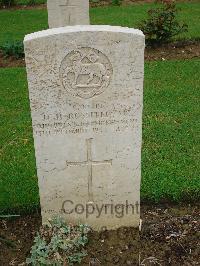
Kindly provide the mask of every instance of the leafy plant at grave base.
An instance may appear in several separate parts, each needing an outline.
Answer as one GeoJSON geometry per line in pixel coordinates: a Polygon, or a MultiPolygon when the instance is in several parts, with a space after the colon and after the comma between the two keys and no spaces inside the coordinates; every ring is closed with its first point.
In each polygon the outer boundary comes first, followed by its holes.
{"type": "Polygon", "coordinates": [[[7,41],[6,43],[0,46],[0,48],[2,51],[4,55],[4,56],[9,57],[9,56],[13,56],[18,59],[24,57],[24,47],[23,42],[19,41],[7,41]]]}
{"type": "Polygon", "coordinates": [[[121,5],[122,0],[112,0],[112,5],[119,6],[121,5]]]}
{"type": "Polygon", "coordinates": [[[15,0],[0,0],[0,7],[10,7],[15,5],[16,4],[15,0]]]}
{"type": "Polygon", "coordinates": [[[36,0],[29,0],[28,3],[28,5],[32,5],[31,6],[36,4],[36,0]]]}
{"type": "Polygon", "coordinates": [[[147,20],[142,21],[142,23],[138,27],[142,30],[146,37],[146,41],[147,45],[152,46],[158,46],[165,43],[169,42],[172,38],[172,37],[177,36],[177,35],[188,31],[188,25],[184,23],[180,23],[176,18],[178,11],[178,10],[175,3],[176,2],[164,0],[166,1],[161,1],[163,7],[159,7],[154,9],[150,9],[148,12],[148,16],[147,20]]]}
{"type": "Polygon", "coordinates": [[[26,260],[26,264],[37,265],[72,265],[75,263],[81,263],[82,260],[87,254],[84,249],[84,247],[88,242],[88,233],[90,230],[87,225],[83,225],[75,226],[65,223],[62,219],[57,217],[50,221],[49,220],[49,225],[42,226],[38,234],[35,238],[34,243],[31,250],[31,257],[26,260]]]}

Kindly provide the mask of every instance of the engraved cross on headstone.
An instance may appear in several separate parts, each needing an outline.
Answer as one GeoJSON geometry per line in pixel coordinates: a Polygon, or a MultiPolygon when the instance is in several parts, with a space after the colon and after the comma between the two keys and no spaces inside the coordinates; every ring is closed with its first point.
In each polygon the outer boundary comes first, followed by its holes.
{"type": "Polygon", "coordinates": [[[108,160],[98,161],[94,161],[92,158],[92,141],[93,139],[91,138],[86,140],[87,152],[87,160],[82,162],[72,162],[66,161],[67,165],[72,165],[79,166],[86,165],[88,168],[88,191],[89,201],[92,202],[94,201],[92,186],[93,180],[93,167],[94,165],[98,165],[107,164],[112,165],[112,159],[108,160]]]}
{"type": "Polygon", "coordinates": [[[69,0],[60,0],[59,3],[59,7],[61,8],[61,12],[66,13],[68,13],[68,16],[63,16],[63,18],[68,18],[68,21],[63,22],[66,23],[69,25],[73,23],[74,25],[75,23],[76,22],[71,20],[74,18],[76,18],[76,11],[77,5],[75,4],[71,4],[72,0],[71,1],[69,0]]]}
{"type": "Polygon", "coordinates": [[[47,0],[48,15],[48,19],[49,27],[52,28],[62,27],[76,25],[88,25],[90,24],[89,13],[89,0],[47,0]]]}

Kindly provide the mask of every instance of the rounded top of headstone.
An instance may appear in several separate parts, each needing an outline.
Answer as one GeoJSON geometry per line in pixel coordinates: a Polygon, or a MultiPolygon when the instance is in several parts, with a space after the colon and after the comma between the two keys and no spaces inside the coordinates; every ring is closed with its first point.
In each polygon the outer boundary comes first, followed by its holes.
{"type": "Polygon", "coordinates": [[[42,38],[54,35],[62,34],[66,33],[85,32],[105,32],[122,33],[131,34],[143,37],[144,39],[144,35],[142,31],[137,29],[125,27],[116,26],[102,25],[79,25],[75,26],[71,26],[56,28],[50,29],[32,33],[25,36],[24,41],[25,42],[31,41],[38,38],[42,38]]]}

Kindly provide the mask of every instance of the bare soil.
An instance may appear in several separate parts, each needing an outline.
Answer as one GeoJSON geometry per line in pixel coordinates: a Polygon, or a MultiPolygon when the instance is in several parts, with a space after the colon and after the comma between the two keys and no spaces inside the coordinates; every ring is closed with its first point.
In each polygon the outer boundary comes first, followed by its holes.
{"type": "Polygon", "coordinates": [[[146,48],[145,53],[145,59],[146,61],[165,60],[183,60],[187,59],[200,58],[200,41],[178,41],[180,42],[171,43],[155,48],[146,48]]]}
{"type": "MultiPolygon", "coordinates": [[[[179,60],[184,59],[200,58],[200,41],[188,41],[186,42],[180,42],[172,43],[156,48],[146,48],[145,53],[145,60],[147,61],[162,60],[179,60]]],[[[5,67],[23,67],[25,66],[25,62],[24,58],[20,59],[16,59],[15,57],[5,57],[0,50],[0,68],[5,67]]]]}
{"type": "Polygon", "coordinates": [[[2,52],[0,50],[0,68],[7,67],[24,67],[25,65],[25,59],[23,58],[17,59],[13,56],[9,56],[9,57],[4,56],[2,52]]]}
{"type": "MultiPolygon", "coordinates": [[[[123,6],[135,4],[153,3],[156,1],[156,0],[122,0],[121,5],[123,6]]],[[[90,6],[93,7],[107,6],[112,5],[112,0],[103,0],[101,1],[100,1],[96,3],[90,3],[90,6]]],[[[176,2],[193,2],[197,0],[195,0],[176,0],[176,2]]],[[[158,1],[160,0],[157,0],[158,1]]]]}
{"type": "Polygon", "coordinates": [[[17,9],[21,10],[25,10],[36,9],[46,9],[47,7],[47,5],[45,4],[37,4],[33,5],[15,5],[10,7],[0,6],[0,10],[19,10],[17,9]]]}
{"type": "MultiPolygon", "coordinates": [[[[142,229],[140,233],[135,228],[123,228],[117,231],[105,231],[100,233],[94,232],[90,233],[89,242],[86,248],[88,255],[81,264],[82,266],[91,265],[104,265],[108,266],[117,265],[121,266],[128,265],[139,265],[143,266],[154,265],[164,265],[180,266],[199,265],[200,243],[199,245],[200,227],[200,212],[199,205],[192,205],[178,206],[163,204],[158,206],[151,206],[147,205],[142,207],[142,229]]],[[[0,265],[19,265],[24,262],[29,253],[35,235],[41,225],[41,218],[39,214],[34,214],[12,219],[0,219],[0,265]]]]}

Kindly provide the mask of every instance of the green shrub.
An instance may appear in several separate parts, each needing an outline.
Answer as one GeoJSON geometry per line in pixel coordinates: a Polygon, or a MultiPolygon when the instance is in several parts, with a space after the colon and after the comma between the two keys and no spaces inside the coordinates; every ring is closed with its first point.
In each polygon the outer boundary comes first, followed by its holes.
{"type": "Polygon", "coordinates": [[[23,42],[19,41],[7,41],[6,43],[0,46],[0,50],[1,49],[3,53],[6,57],[13,56],[18,59],[24,57],[24,47],[23,42]]]}
{"type": "Polygon", "coordinates": [[[84,251],[84,247],[88,242],[88,236],[89,229],[86,225],[82,225],[76,226],[68,225],[60,218],[56,218],[51,221],[49,225],[43,226],[41,227],[40,231],[34,241],[31,251],[31,257],[26,260],[26,264],[37,265],[55,265],[59,266],[64,265],[72,265],[75,263],[81,263],[82,258],[88,254],[84,251]]]}
{"type": "Polygon", "coordinates": [[[121,5],[122,0],[112,0],[112,5],[119,6],[121,5]]]}
{"type": "Polygon", "coordinates": [[[150,9],[148,12],[148,16],[147,20],[142,21],[142,23],[138,27],[142,30],[146,37],[146,41],[147,45],[154,46],[163,44],[172,40],[172,37],[176,36],[181,33],[189,31],[188,30],[188,26],[184,23],[179,23],[176,17],[178,10],[175,3],[174,2],[166,1],[162,1],[162,7],[159,7],[154,9],[150,9]]]}
{"type": "Polygon", "coordinates": [[[28,3],[28,5],[32,5],[30,6],[36,5],[36,0],[29,0],[28,3]]]}
{"type": "Polygon", "coordinates": [[[0,7],[10,7],[15,5],[15,0],[0,0],[0,7]]]}

